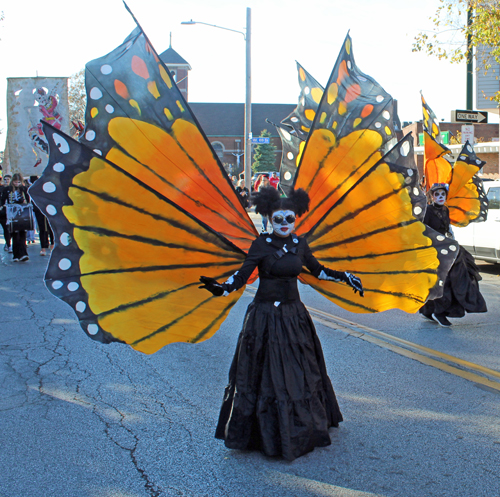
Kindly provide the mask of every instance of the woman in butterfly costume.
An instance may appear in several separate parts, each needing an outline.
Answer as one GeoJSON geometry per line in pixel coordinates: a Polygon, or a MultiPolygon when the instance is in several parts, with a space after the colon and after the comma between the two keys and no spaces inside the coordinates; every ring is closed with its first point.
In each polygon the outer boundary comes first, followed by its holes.
{"type": "MultiPolygon", "coordinates": [[[[238,353],[230,377],[235,380],[227,391],[218,432],[230,446],[248,447],[259,443],[267,454],[281,454],[290,459],[329,442],[328,428],[341,420],[316,334],[296,291],[296,277],[350,312],[379,312],[395,308],[416,313],[427,299],[441,296],[441,283],[453,260],[455,242],[439,240],[440,235],[422,223],[426,197],[417,187],[411,135],[393,145],[393,99],[375,80],[358,70],[353,58],[351,39],[347,36],[323,95],[313,92],[319,103],[316,119],[307,108],[308,140],[294,161],[297,165],[293,189],[304,189],[310,199],[309,211],[300,193],[278,203],[279,193],[273,189],[271,203],[258,195],[259,211],[269,216],[282,210],[282,225],[275,215],[275,233],[259,235],[240,201],[222,164],[177,86],[141,28],[137,27],[117,49],[86,65],[87,105],[85,131],[78,142],[45,122],[43,127],[50,149],[48,166],[29,192],[50,221],[56,241],[45,276],[48,290],[72,307],[86,335],[102,343],[121,342],[149,355],[174,342],[198,343],[213,337],[243,292],[249,266],[260,269],[260,289],[247,314],[238,353]],[[291,395],[296,418],[280,418],[281,434],[277,434],[278,404],[291,395]],[[225,299],[198,289],[200,275],[205,275],[204,286],[217,294],[230,293],[225,299]],[[362,276],[363,287],[354,276],[325,269],[330,266],[362,276]],[[264,400],[276,395],[278,402],[269,405],[269,423],[264,400]],[[248,412],[242,402],[251,402],[260,418],[248,412]],[[270,391],[273,379],[284,385],[285,377],[290,393],[281,385],[270,391]],[[240,376],[250,385],[245,397],[240,376]],[[343,282],[364,293],[363,299],[343,282]],[[292,226],[290,215],[302,215],[292,226]],[[270,341],[286,339],[287,347],[270,341]],[[266,348],[258,345],[266,338],[266,348]],[[305,429],[297,428],[304,419],[305,429]],[[253,326],[254,336],[246,332],[253,326]],[[246,366],[257,365],[245,373],[246,366]]],[[[248,283],[258,277],[255,270],[248,283]]]]}
{"type": "Polygon", "coordinates": [[[259,449],[269,456],[282,456],[289,461],[319,447],[331,444],[328,429],[343,420],[326,368],[321,347],[312,321],[298,293],[297,280],[304,264],[317,279],[346,283],[363,296],[363,290],[360,279],[350,273],[331,270],[318,262],[304,238],[298,237],[293,233],[296,216],[300,216],[308,210],[309,196],[302,188],[292,192],[289,198],[281,199],[275,188],[267,187],[252,197],[257,212],[269,217],[274,231],[270,234],[263,234],[254,241],[241,268],[222,285],[212,278],[201,277],[202,287],[217,296],[227,295],[243,286],[258,266],[260,282],[255,298],[248,308],[232,365],[216,432],[216,437],[224,440],[227,447],[237,449],[259,449]]]}
{"type": "MultiPolygon", "coordinates": [[[[473,258],[469,252],[460,246],[458,255],[445,280],[443,296],[434,300],[430,300],[420,309],[420,313],[428,319],[436,321],[440,326],[447,327],[452,326],[447,317],[458,318],[463,317],[466,312],[471,313],[487,312],[486,302],[480,292],[478,282],[482,279],[473,258]]],[[[430,203],[427,208],[424,220],[426,224],[446,237],[453,238],[450,223],[450,216],[448,208],[445,204],[447,199],[449,185],[445,183],[434,183],[429,190],[430,203]]]]}
{"type": "MultiPolygon", "coordinates": [[[[438,232],[448,240],[454,239],[450,225],[461,227],[466,226],[471,222],[482,222],[487,216],[488,202],[482,186],[482,181],[477,174],[485,163],[477,158],[472,146],[466,142],[454,164],[447,159],[450,150],[441,143],[439,126],[435,115],[422,95],[424,150],[424,184],[429,200],[424,219],[424,223],[438,232]]],[[[479,290],[478,281],[482,280],[472,257],[462,246],[458,245],[457,257],[444,281],[443,295],[437,298],[429,299],[419,311],[423,316],[437,322],[440,326],[449,327],[451,323],[448,318],[461,318],[467,313],[478,313],[487,311],[486,303],[479,290]]]]}

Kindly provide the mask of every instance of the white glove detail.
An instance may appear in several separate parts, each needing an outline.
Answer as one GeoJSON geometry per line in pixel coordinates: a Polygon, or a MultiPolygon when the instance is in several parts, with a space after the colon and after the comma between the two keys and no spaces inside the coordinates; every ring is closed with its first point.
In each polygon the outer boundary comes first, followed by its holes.
{"type": "Polygon", "coordinates": [[[340,282],[341,280],[327,275],[324,270],[321,270],[321,272],[318,277],[318,279],[323,280],[333,281],[340,282]]]}

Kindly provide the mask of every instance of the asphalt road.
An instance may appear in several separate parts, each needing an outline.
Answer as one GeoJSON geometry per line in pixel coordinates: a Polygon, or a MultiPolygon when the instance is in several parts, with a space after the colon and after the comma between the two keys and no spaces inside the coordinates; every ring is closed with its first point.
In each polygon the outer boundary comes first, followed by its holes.
{"type": "MultiPolygon", "coordinates": [[[[345,419],[339,428],[331,430],[332,446],[315,450],[291,463],[264,457],[259,453],[228,450],[213,436],[221,400],[243,315],[252,298],[250,289],[244,294],[214,338],[198,345],[174,344],[149,357],[120,344],[102,345],[87,338],[80,328],[71,309],[48,293],[42,281],[47,259],[39,256],[39,245],[29,246],[30,262],[12,265],[3,255],[0,267],[0,497],[72,496],[109,497],[176,496],[196,497],[239,496],[259,497],[354,496],[500,496],[500,380],[487,373],[481,374],[493,387],[459,375],[470,371],[471,363],[500,372],[499,305],[499,272],[496,266],[485,266],[482,288],[490,309],[486,315],[469,315],[446,330],[415,316],[396,311],[373,315],[355,315],[338,308],[307,287],[300,289],[305,304],[326,314],[316,323],[329,371],[345,419]],[[376,335],[377,330],[432,351],[422,356],[433,357],[433,351],[464,359],[468,364],[446,372],[436,364],[421,362],[410,345],[400,348],[376,335]]],[[[453,362],[440,360],[445,366],[453,362]]]]}

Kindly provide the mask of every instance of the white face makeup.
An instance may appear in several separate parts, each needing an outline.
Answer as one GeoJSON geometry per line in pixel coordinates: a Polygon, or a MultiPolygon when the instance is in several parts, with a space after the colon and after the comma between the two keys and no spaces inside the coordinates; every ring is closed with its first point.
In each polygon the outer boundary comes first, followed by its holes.
{"type": "Polygon", "coordinates": [[[295,219],[296,217],[294,212],[290,210],[283,210],[273,212],[271,221],[273,227],[273,231],[277,236],[282,237],[287,237],[292,233],[295,228],[295,219]]]}
{"type": "Polygon", "coordinates": [[[447,195],[447,193],[445,189],[439,189],[432,192],[432,196],[434,203],[441,206],[445,204],[447,195]]]}

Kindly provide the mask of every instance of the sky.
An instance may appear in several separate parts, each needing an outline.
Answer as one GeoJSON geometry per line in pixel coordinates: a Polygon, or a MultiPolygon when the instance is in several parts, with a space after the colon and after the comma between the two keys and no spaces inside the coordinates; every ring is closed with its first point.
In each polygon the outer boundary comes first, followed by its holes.
{"type": "MultiPolygon", "coordinates": [[[[466,64],[455,65],[418,53],[412,53],[412,43],[418,32],[432,30],[431,18],[439,5],[439,0],[348,0],[136,0],[127,0],[128,5],[158,52],[162,53],[170,44],[191,66],[189,77],[189,102],[245,102],[245,41],[241,34],[202,25],[181,25],[182,21],[193,20],[245,32],[247,8],[251,8],[252,103],[297,103],[299,90],[295,60],[325,87],[347,32],[353,40],[353,52],[359,69],[377,80],[397,101],[400,121],[416,121],[422,119],[420,90],[439,119],[449,121],[452,110],[466,108],[466,64]]],[[[0,24],[0,130],[0,150],[3,150],[7,128],[6,101],[7,77],[68,77],[84,68],[86,62],[106,54],[118,46],[136,26],[121,0],[86,0],[82,2],[70,2],[66,0],[0,0],[0,9],[6,17],[0,24]]],[[[498,116],[489,113],[489,122],[498,122],[498,116]]]]}

